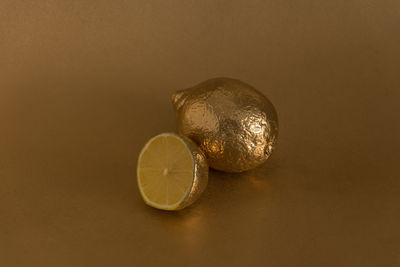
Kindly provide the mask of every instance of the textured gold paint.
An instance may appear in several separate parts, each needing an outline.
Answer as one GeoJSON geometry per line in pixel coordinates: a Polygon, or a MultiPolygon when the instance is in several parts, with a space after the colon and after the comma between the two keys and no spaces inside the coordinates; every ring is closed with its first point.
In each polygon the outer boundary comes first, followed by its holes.
{"type": "Polygon", "coordinates": [[[194,164],[193,171],[193,181],[190,192],[185,199],[180,205],[178,209],[182,209],[190,205],[198,199],[206,188],[208,181],[208,176],[209,168],[205,157],[203,153],[192,141],[185,137],[181,137],[185,142],[192,154],[194,164]]]}
{"type": "Polygon", "coordinates": [[[206,156],[210,167],[219,170],[229,172],[242,172],[257,167],[268,159],[274,149],[278,133],[278,122],[276,110],[270,101],[261,93],[249,85],[239,80],[227,78],[214,78],[188,89],[180,90],[173,94],[172,99],[176,114],[178,133],[188,137],[198,144],[206,156]]]}

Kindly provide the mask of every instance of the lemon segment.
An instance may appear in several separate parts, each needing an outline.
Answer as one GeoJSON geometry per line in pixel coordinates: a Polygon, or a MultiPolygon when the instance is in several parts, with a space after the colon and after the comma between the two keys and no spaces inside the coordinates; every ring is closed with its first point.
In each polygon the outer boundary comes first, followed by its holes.
{"type": "Polygon", "coordinates": [[[166,210],[175,210],[183,208],[197,199],[200,194],[204,189],[208,179],[208,168],[204,156],[191,141],[172,133],[164,133],[151,138],[144,147],[139,156],[137,171],[137,177],[139,190],[144,201],[149,205],[156,208],[166,210]]]}

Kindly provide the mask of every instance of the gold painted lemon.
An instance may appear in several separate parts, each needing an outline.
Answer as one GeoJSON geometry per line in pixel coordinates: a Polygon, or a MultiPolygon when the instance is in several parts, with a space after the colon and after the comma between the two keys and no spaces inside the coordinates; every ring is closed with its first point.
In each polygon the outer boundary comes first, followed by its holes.
{"type": "Polygon", "coordinates": [[[208,167],[204,155],[193,142],[184,137],[171,133],[163,133],[150,139],[143,148],[140,153],[137,166],[137,181],[140,193],[145,203],[155,208],[165,210],[177,210],[182,209],[197,200],[207,185],[208,179],[208,167]]]}
{"type": "Polygon", "coordinates": [[[213,78],[188,89],[180,90],[173,94],[172,99],[176,115],[178,133],[189,138],[195,142],[205,154],[210,167],[219,170],[229,172],[242,172],[256,167],[266,161],[271,154],[275,146],[278,134],[278,122],[277,113],[273,105],[263,94],[244,82],[235,79],[225,78],[213,78]]]}

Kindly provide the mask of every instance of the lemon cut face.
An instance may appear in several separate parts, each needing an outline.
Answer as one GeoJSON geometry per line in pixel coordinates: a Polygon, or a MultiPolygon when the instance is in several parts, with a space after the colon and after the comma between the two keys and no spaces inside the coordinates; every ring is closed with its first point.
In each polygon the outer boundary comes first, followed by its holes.
{"type": "Polygon", "coordinates": [[[152,138],[146,143],[139,156],[137,171],[137,180],[140,193],[145,203],[155,208],[166,210],[179,210],[191,204],[200,196],[207,184],[208,178],[208,167],[203,154],[194,143],[187,139],[172,133],[163,133],[152,138]]]}

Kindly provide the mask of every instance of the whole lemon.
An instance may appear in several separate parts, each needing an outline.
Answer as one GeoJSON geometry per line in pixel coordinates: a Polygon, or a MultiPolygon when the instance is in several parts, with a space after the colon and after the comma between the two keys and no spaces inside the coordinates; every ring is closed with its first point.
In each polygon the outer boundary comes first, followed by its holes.
{"type": "Polygon", "coordinates": [[[178,133],[193,140],[201,149],[205,153],[209,166],[215,169],[228,172],[242,172],[256,167],[267,160],[274,149],[278,133],[278,123],[276,110],[272,104],[263,94],[244,82],[229,78],[214,78],[201,83],[191,88],[180,90],[173,94],[172,100],[176,114],[178,133]]]}

